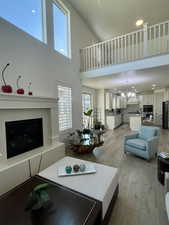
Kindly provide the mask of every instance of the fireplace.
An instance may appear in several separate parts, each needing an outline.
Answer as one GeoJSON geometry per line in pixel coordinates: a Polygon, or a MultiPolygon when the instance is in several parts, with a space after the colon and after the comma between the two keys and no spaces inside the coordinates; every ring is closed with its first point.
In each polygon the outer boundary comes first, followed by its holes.
{"type": "Polygon", "coordinates": [[[38,118],[36,119],[32,119],[15,121],[5,122],[6,134],[7,157],[8,159],[10,158],[26,152],[30,151],[39,147],[43,146],[43,122],[42,118],[38,118]]]}

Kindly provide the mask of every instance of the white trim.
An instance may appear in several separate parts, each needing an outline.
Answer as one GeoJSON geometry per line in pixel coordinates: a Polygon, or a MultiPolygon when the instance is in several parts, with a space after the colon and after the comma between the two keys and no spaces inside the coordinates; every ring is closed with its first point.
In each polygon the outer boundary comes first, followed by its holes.
{"type": "Polygon", "coordinates": [[[47,20],[46,5],[46,0],[41,0],[41,4],[42,8],[41,6],[42,10],[42,32],[43,38],[42,36],[43,40],[43,43],[47,44],[47,20]]]}
{"type": "MultiPolygon", "coordinates": [[[[67,55],[66,55],[63,53],[56,50],[54,46],[54,48],[55,50],[66,57],[71,59],[71,29],[70,16],[70,12],[69,10],[63,2],[59,0],[52,0],[52,7],[54,3],[67,17],[67,55]]],[[[54,19],[53,20],[53,27],[54,25],[54,19]]],[[[52,17],[54,18],[54,16],[52,17]]]]}
{"type": "Polygon", "coordinates": [[[58,136],[57,123],[57,117],[56,119],[57,111],[57,105],[58,99],[54,98],[47,97],[33,96],[29,96],[25,95],[21,96],[14,94],[6,94],[0,93],[0,110],[9,109],[9,110],[18,109],[49,109],[50,111],[51,131],[51,136],[52,144],[55,144],[58,140],[59,134],[58,136]]]}
{"type": "Polygon", "coordinates": [[[0,109],[10,109],[27,108],[53,108],[55,105],[55,108],[58,100],[56,98],[37,96],[22,95],[12,94],[8,94],[0,93],[0,109]]]}

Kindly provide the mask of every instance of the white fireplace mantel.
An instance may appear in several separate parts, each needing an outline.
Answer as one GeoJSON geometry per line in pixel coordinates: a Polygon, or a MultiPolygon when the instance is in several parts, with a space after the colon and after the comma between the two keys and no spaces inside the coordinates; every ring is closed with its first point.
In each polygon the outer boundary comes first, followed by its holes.
{"type": "MultiPolygon", "coordinates": [[[[55,98],[46,97],[36,96],[21,95],[13,94],[6,94],[0,93],[0,113],[2,109],[3,110],[23,110],[25,111],[31,109],[31,110],[36,109],[40,109],[45,110],[43,109],[48,109],[49,111],[48,110],[50,120],[49,121],[49,125],[51,129],[51,135],[48,137],[51,141],[51,145],[53,145],[58,144],[59,138],[58,130],[57,113],[57,104],[58,100],[55,98]]],[[[23,111],[18,111],[18,116],[20,112],[21,114],[22,112],[23,111]]],[[[1,156],[0,158],[2,158],[2,152],[0,155],[1,156]]]]}
{"type": "Polygon", "coordinates": [[[58,121],[57,116],[58,100],[55,98],[36,96],[31,96],[11,94],[6,94],[0,93],[0,127],[1,131],[0,138],[0,180],[4,182],[1,183],[0,195],[8,191],[12,188],[20,184],[36,174],[40,171],[46,168],[60,159],[65,156],[65,147],[63,143],[59,142],[58,121]],[[11,121],[29,119],[37,118],[38,117],[43,117],[43,124],[44,144],[43,146],[8,159],[7,158],[6,140],[5,123],[7,121],[11,121]]]}
{"type": "Polygon", "coordinates": [[[57,104],[58,100],[55,98],[50,97],[34,96],[24,95],[10,94],[6,94],[0,93],[0,110],[3,109],[48,109],[50,110],[51,124],[51,130],[52,136],[51,134],[52,144],[53,144],[58,141],[59,136],[58,133],[58,127],[56,115],[57,115],[57,104]]]}
{"type": "Polygon", "coordinates": [[[56,98],[37,96],[22,95],[12,94],[6,94],[0,93],[0,109],[14,109],[39,108],[56,108],[57,104],[57,100],[56,98]]]}

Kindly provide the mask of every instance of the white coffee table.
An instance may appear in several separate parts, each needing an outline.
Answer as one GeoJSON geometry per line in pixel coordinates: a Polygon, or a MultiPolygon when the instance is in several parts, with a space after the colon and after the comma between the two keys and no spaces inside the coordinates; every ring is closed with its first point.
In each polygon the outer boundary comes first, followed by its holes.
{"type": "Polygon", "coordinates": [[[102,202],[102,218],[104,219],[105,216],[111,202],[113,198],[115,192],[118,186],[118,169],[100,164],[87,161],[85,161],[70,157],[64,157],[64,158],[58,161],[46,169],[40,172],[39,176],[50,180],[64,186],[93,198],[102,202]],[[78,164],[82,164],[89,163],[90,163],[94,164],[97,172],[94,174],[81,175],[77,176],[62,177],[58,177],[58,167],[68,165],[78,164]]]}

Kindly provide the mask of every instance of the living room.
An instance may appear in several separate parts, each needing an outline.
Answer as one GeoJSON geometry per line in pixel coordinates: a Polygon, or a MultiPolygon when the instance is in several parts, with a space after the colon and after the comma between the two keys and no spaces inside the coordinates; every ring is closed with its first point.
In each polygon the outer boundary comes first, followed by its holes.
{"type": "Polygon", "coordinates": [[[151,15],[146,1],[141,2],[129,0],[125,2],[115,0],[111,3],[100,0],[87,1],[69,0],[26,0],[22,1],[14,0],[9,4],[4,0],[0,1],[0,53],[1,63],[0,122],[1,130],[0,141],[1,145],[0,154],[0,220],[3,225],[13,224],[46,225],[96,225],[141,224],[164,225],[168,224],[169,206],[169,197],[165,191],[168,187],[167,160],[167,155],[156,156],[158,152],[169,152],[168,137],[169,65],[169,40],[168,1],[152,3],[153,7],[151,15]]]}

